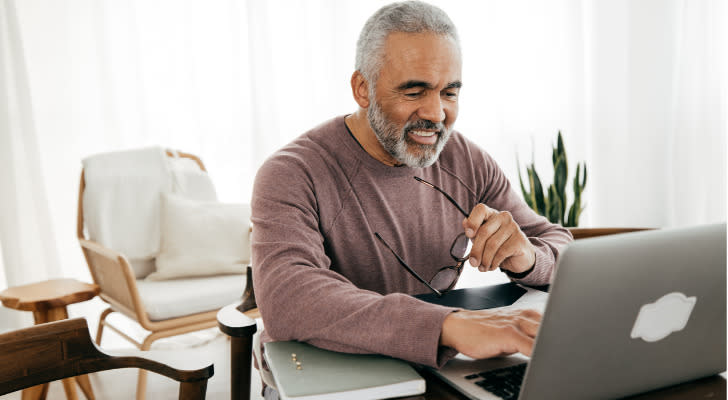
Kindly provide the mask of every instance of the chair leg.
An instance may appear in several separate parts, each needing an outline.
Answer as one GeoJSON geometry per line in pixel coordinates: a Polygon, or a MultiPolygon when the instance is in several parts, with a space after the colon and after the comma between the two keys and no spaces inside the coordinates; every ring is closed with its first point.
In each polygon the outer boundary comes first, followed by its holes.
{"type": "Polygon", "coordinates": [[[97,328],[96,343],[99,347],[101,345],[101,341],[103,332],[104,324],[106,317],[114,311],[110,308],[105,309],[100,316],[98,326],[97,328]]]}
{"type": "Polygon", "coordinates": [[[67,400],[78,400],[78,397],[76,387],[76,383],[74,378],[66,378],[68,379],[63,379],[62,382],[66,396],[67,400]]]}
{"type": "Polygon", "coordinates": [[[231,337],[231,399],[236,400],[250,400],[251,369],[252,351],[252,336],[246,336],[244,337],[231,337]]]}
{"type": "Polygon", "coordinates": [[[36,400],[45,399],[46,397],[49,385],[50,384],[46,383],[22,390],[22,400],[36,400]]]}
{"type": "Polygon", "coordinates": [[[179,400],[204,400],[206,396],[207,380],[201,380],[203,381],[189,382],[181,382],[179,392],[179,400]]]}
{"type": "Polygon", "coordinates": [[[95,400],[95,396],[93,393],[92,387],[89,379],[89,375],[81,375],[76,377],[76,380],[84,395],[87,400],[95,400]]]}
{"type": "Polygon", "coordinates": [[[145,400],[146,398],[147,375],[147,371],[142,369],[139,370],[136,398],[138,400],[145,400]]]}
{"type": "MultiPolygon", "coordinates": [[[[147,371],[140,368],[138,378],[136,400],[146,400],[147,375],[147,371]]],[[[150,350],[152,343],[158,338],[156,334],[152,333],[145,338],[140,347],[140,350],[145,351],[150,350]]]]}

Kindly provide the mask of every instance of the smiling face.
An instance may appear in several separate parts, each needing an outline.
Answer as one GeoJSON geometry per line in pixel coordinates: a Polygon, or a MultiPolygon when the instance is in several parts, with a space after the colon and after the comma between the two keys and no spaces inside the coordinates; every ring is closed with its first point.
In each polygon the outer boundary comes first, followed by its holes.
{"type": "Polygon", "coordinates": [[[451,133],[458,111],[458,97],[461,84],[461,56],[457,45],[451,37],[432,33],[409,33],[395,32],[388,36],[384,50],[384,63],[380,70],[367,112],[369,123],[389,159],[380,161],[390,164],[404,164],[411,167],[426,167],[435,162],[451,133]]]}

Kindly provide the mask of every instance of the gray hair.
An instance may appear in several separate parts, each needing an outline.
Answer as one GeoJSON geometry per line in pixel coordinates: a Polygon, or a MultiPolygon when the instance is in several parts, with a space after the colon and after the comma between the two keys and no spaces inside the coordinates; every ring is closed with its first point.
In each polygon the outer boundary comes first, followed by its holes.
{"type": "Polygon", "coordinates": [[[375,86],[379,73],[384,61],[384,44],[389,34],[394,32],[417,33],[430,32],[450,36],[460,48],[459,40],[455,26],[445,12],[439,8],[420,1],[406,1],[387,5],[381,8],[368,19],[361,32],[357,42],[355,67],[370,84],[370,92],[375,86]]]}

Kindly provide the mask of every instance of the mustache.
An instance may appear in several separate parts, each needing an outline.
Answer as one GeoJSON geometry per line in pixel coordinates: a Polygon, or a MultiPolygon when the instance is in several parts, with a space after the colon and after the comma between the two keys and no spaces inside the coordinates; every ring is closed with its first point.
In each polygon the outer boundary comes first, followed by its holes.
{"type": "Polygon", "coordinates": [[[436,130],[442,133],[445,129],[444,123],[440,122],[441,123],[435,123],[428,120],[421,119],[419,120],[406,123],[404,129],[403,129],[405,133],[415,130],[436,130]]]}

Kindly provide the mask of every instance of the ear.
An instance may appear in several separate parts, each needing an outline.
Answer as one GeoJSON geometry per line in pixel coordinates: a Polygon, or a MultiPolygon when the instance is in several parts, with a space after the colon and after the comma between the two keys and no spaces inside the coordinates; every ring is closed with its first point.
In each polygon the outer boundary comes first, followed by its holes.
{"type": "Polygon", "coordinates": [[[368,108],[370,104],[369,93],[369,86],[368,82],[361,73],[357,70],[352,74],[351,81],[352,93],[355,100],[360,107],[364,109],[368,108]]]}

